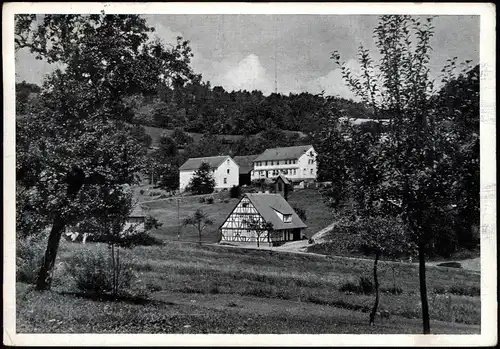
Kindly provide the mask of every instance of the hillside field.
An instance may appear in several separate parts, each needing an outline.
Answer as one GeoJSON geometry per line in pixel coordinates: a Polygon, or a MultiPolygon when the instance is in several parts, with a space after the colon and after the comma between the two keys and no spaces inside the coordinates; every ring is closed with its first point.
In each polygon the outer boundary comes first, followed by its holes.
{"type": "MultiPolygon", "coordinates": [[[[79,250],[107,250],[104,244],[82,244],[62,241],[52,292],[40,293],[33,291],[32,285],[17,283],[17,332],[52,333],[242,333],[421,333],[421,327],[418,284],[418,269],[414,265],[396,264],[394,270],[389,264],[381,263],[380,276],[382,291],[380,309],[390,312],[390,319],[378,319],[376,326],[368,326],[368,313],[373,301],[373,294],[360,294],[340,291],[347,282],[355,282],[359,276],[371,276],[371,261],[285,253],[281,252],[236,249],[227,247],[190,243],[168,242],[161,246],[139,247],[122,251],[122,260],[132,261],[137,279],[130,292],[150,296],[114,302],[92,300],[77,294],[70,275],[64,271],[64,264],[79,250]],[[403,290],[401,294],[392,294],[386,291],[394,283],[403,290]]],[[[480,333],[479,275],[458,269],[430,267],[427,272],[432,333],[480,333]],[[474,296],[457,295],[461,292],[469,293],[474,296]],[[454,289],[459,284],[461,291],[454,289]]]]}
{"type": "MultiPolygon", "coordinates": [[[[230,199],[228,191],[219,193],[213,195],[215,199],[213,204],[204,203],[200,203],[200,196],[187,196],[179,198],[172,198],[160,199],[150,202],[151,198],[147,196],[147,193],[142,194],[136,193],[140,202],[146,202],[140,205],[148,214],[158,219],[163,225],[158,229],[151,231],[153,235],[163,240],[176,240],[180,229],[180,239],[184,241],[198,241],[198,235],[194,228],[188,227],[181,227],[179,230],[179,223],[186,217],[194,213],[199,208],[208,214],[214,221],[213,225],[207,227],[202,239],[205,242],[218,242],[217,230],[236,205],[239,199],[230,199]]],[[[311,236],[318,231],[327,226],[333,221],[333,215],[323,201],[320,194],[317,189],[301,189],[290,193],[288,202],[292,205],[296,205],[306,210],[308,228],[304,232],[306,236],[311,236]]],[[[153,189],[159,193],[159,190],[153,189]]]]}

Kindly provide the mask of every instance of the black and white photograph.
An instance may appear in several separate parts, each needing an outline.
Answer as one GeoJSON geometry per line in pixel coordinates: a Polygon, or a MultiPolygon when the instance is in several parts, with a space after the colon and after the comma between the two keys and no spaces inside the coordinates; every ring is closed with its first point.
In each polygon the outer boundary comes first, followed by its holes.
{"type": "Polygon", "coordinates": [[[232,10],[220,3],[167,4],[11,3],[4,6],[3,30],[4,96],[4,343],[29,345],[47,343],[111,344],[284,345],[375,345],[497,344],[495,93],[495,7],[490,4],[359,4],[240,3],[232,10]],[[408,335],[402,337],[362,335],[408,335]]]}

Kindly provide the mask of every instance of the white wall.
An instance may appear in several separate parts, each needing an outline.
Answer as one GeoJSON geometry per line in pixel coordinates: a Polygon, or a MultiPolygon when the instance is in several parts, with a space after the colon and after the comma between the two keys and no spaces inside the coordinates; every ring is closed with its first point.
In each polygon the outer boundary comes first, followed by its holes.
{"type": "Polygon", "coordinates": [[[217,169],[214,173],[214,178],[216,182],[216,188],[230,188],[233,186],[239,186],[239,167],[229,156],[217,169]],[[226,183],[224,183],[224,178],[226,178],[226,183]]]}
{"type": "Polygon", "coordinates": [[[189,183],[195,171],[191,170],[189,171],[180,171],[179,176],[180,176],[179,180],[179,184],[180,190],[181,192],[185,190],[189,183]]]}
{"type": "Polygon", "coordinates": [[[280,174],[273,174],[273,170],[280,170],[287,169],[288,173],[283,175],[292,180],[313,179],[317,179],[317,162],[316,158],[317,154],[312,146],[306,153],[301,156],[295,164],[285,164],[285,160],[279,160],[278,165],[276,160],[273,161],[273,166],[269,160],[266,167],[265,162],[261,162],[262,166],[257,166],[254,162],[254,170],[252,171],[251,178],[253,180],[255,179],[266,178],[265,172],[268,171],[268,178],[275,178],[280,174]],[[312,158],[308,155],[312,150],[313,156],[312,158]],[[309,162],[310,158],[315,161],[311,164],[309,162]],[[259,171],[265,171],[261,175],[259,171]],[[295,173],[292,171],[295,170],[295,173]]]}
{"type": "Polygon", "coordinates": [[[313,147],[301,156],[298,161],[299,169],[300,174],[296,177],[298,178],[303,179],[316,179],[317,177],[317,154],[313,147]],[[313,156],[312,158],[308,155],[312,150],[313,156]],[[314,160],[312,164],[308,164],[310,159],[314,160]],[[311,172],[312,169],[312,174],[311,172]]]}
{"type": "MultiPolygon", "coordinates": [[[[239,186],[239,167],[229,156],[212,174],[213,177],[216,183],[215,188],[217,189],[226,188],[230,188],[233,186],[239,186]],[[226,183],[224,183],[224,178],[226,178],[226,183]]],[[[189,171],[180,171],[179,176],[179,186],[181,192],[185,190],[194,174],[194,169],[189,171]]]]}

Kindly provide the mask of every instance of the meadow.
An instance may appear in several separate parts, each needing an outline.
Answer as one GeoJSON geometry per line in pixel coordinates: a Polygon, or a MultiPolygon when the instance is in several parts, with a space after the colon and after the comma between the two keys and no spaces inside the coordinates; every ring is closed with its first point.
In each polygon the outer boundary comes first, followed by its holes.
{"type": "MultiPolygon", "coordinates": [[[[152,231],[151,234],[161,239],[166,240],[199,241],[197,232],[194,228],[186,226],[182,227],[182,220],[191,215],[199,208],[209,215],[213,219],[214,224],[207,227],[202,237],[202,242],[218,242],[217,230],[236,205],[240,199],[230,198],[227,191],[205,196],[214,196],[214,203],[200,202],[200,196],[185,196],[178,198],[168,198],[153,200],[143,188],[143,194],[136,192],[140,202],[146,202],[141,205],[146,212],[160,221],[163,225],[159,228],[152,231]]],[[[318,231],[330,224],[335,217],[322,200],[318,189],[300,189],[290,193],[288,202],[293,206],[296,205],[306,210],[308,228],[303,233],[309,237],[318,231]]],[[[153,193],[160,193],[160,190],[152,189],[153,193]]]]}
{"type": "MultiPolygon", "coordinates": [[[[342,291],[346,284],[355,283],[359,276],[371,277],[371,261],[259,250],[245,250],[221,246],[169,241],[159,246],[139,246],[122,251],[122,258],[131,262],[137,277],[130,291],[137,297],[118,301],[100,301],[87,298],[75,292],[74,282],[63,266],[80,250],[106,250],[106,244],[92,243],[82,244],[63,241],[61,248],[52,291],[41,293],[34,291],[32,285],[17,283],[17,332],[128,333],[421,333],[420,311],[418,285],[418,271],[416,266],[403,263],[393,264],[381,263],[380,276],[382,293],[380,307],[391,314],[389,319],[378,319],[376,326],[368,326],[368,313],[373,301],[373,295],[342,291]],[[388,291],[395,286],[403,292],[394,295],[388,291]]],[[[480,333],[479,275],[458,269],[429,267],[427,272],[432,333],[480,333]]]]}

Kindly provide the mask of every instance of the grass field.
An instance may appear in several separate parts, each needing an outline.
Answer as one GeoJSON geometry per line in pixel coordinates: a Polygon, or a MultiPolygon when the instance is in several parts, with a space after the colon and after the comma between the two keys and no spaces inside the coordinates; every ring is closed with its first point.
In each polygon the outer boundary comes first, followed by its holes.
{"type": "MultiPolygon", "coordinates": [[[[394,269],[381,262],[380,278],[383,291],[395,284],[404,291],[398,295],[382,292],[380,308],[392,314],[389,319],[379,320],[377,326],[368,326],[368,312],[373,300],[373,294],[356,294],[343,292],[339,290],[347,281],[355,281],[358,276],[370,276],[372,263],[368,261],[266,251],[236,249],[228,247],[171,242],[160,246],[138,247],[125,251],[122,258],[133,262],[137,280],[132,289],[133,293],[148,290],[149,297],[139,302],[102,302],[74,296],[71,278],[61,268],[56,272],[53,290],[42,294],[33,291],[31,286],[17,283],[17,331],[24,332],[183,333],[421,333],[417,267],[399,263],[394,269]]],[[[479,275],[456,269],[431,267],[427,270],[432,333],[480,333],[480,296],[461,296],[451,293],[458,286],[474,295],[479,286],[479,275]]],[[[61,246],[59,262],[69,261],[76,251],[83,249],[107,249],[103,244],[78,244],[64,241],[61,246]]]]}

